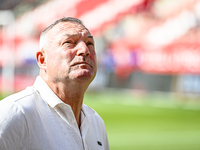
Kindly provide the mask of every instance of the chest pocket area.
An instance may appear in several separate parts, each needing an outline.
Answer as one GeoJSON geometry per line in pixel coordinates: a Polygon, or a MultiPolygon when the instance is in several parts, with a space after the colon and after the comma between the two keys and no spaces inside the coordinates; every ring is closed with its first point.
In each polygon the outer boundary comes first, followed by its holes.
{"type": "Polygon", "coordinates": [[[105,144],[104,146],[104,141],[101,133],[97,133],[97,130],[95,134],[95,131],[92,132],[92,130],[88,130],[88,133],[87,133],[84,145],[85,146],[85,150],[104,150],[105,144]]]}
{"type": "MultiPolygon", "coordinates": [[[[100,141],[96,141],[96,144],[95,142],[91,143],[85,145],[85,150],[104,150],[104,146],[102,142],[100,141]]],[[[93,141],[92,139],[91,141],[93,141]]]]}

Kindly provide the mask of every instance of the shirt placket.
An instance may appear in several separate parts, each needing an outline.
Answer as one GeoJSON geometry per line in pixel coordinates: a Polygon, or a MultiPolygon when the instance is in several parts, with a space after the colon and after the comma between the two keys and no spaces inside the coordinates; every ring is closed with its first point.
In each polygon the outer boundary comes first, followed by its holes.
{"type": "Polygon", "coordinates": [[[74,133],[79,140],[79,142],[78,142],[82,149],[85,150],[84,147],[81,136],[76,120],[72,111],[70,107],[69,109],[70,105],[69,107],[64,105],[65,104],[61,104],[59,109],[57,108],[55,109],[58,114],[63,120],[64,121],[65,121],[74,132],[74,133]]]}
{"type": "Polygon", "coordinates": [[[84,117],[84,119],[81,124],[81,130],[82,140],[85,150],[89,150],[89,148],[86,143],[86,137],[88,129],[89,129],[90,121],[88,118],[89,117],[84,117]]]}

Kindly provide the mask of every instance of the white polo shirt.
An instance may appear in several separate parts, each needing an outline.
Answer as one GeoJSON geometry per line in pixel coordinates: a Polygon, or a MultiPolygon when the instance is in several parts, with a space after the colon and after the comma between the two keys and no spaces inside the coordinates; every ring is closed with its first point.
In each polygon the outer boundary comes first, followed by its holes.
{"type": "Polygon", "coordinates": [[[94,110],[87,106],[83,104],[81,112],[81,126],[79,130],[75,117],[72,110],[70,106],[62,102],[57,96],[43,80],[42,78],[38,76],[33,86],[29,87],[22,91],[16,94],[10,96],[1,101],[0,102],[0,150],[109,150],[109,146],[106,131],[103,120],[101,118],[94,110]]]}

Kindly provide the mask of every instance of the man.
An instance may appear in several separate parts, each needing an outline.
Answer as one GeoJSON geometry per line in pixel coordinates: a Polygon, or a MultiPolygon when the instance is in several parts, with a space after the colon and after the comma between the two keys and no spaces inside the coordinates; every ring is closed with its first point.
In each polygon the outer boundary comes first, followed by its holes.
{"type": "Polygon", "coordinates": [[[101,118],[94,110],[83,104],[84,93],[94,78],[97,70],[95,49],[94,44],[94,40],[88,29],[84,26],[80,20],[73,18],[62,18],[51,25],[41,33],[40,42],[40,49],[36,54],[37,62],[40,68],[40,76],[37,77],[34,85],[18,93],[6,98],[0,102],[0,150],[82,150],[109,150],[109,146],[106,132],[103,120],[101,118]]]}

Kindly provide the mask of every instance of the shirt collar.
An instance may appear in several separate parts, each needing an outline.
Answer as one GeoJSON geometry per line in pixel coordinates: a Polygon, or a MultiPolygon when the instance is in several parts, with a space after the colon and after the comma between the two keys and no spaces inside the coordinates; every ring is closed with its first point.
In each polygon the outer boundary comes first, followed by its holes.
{"type": "MultiPolygon", "coordinates": [[[[50,107],[55,108],[57,105],[62,104],[66,105],[70,106],[69,105],[64,103],[52,90],[43,79],[39,76],[37,76],[36,81],[35,79],[34,85],[33,85],[40,94],[42,98],[50,107]]],[[[84,104],[82,106],[82,111],[84,115],[88,117],[94,114],[95,112],[94,110],[84,104]]]]}
{"type": "Polygon", "coordinates": [[[95,112],[92,108],[91,108],[88,106],[84,104],[82,106],[82,110],[85,116],[89,117],[90,116],[96,113],[95,112]]]}
{"type": "Polygon", "coordinates": [[[65,102],[61,102],[63,101],[61,100],[60,99],[52,90],[43,79],[39,76],[38,75],[33,86],[35,87],[40,94],[42,98],[47,104],[53,108],[57,105],[65,102]]]}

